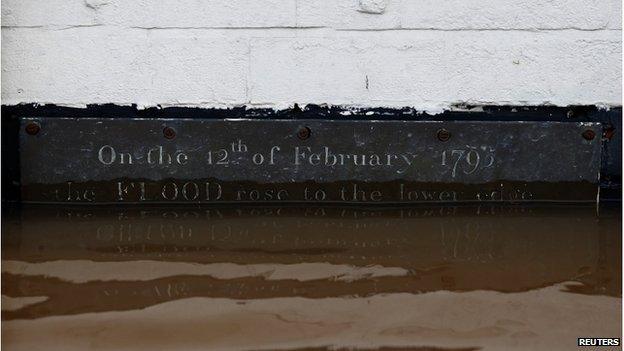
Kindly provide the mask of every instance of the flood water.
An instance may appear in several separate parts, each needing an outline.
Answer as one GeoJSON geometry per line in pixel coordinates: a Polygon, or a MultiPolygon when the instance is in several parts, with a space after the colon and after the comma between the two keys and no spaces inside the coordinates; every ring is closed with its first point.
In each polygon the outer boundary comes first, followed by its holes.
{"type": "Polygon", "coordinates": [[[2,347],[6,350],[372,350],[576,350],[578,337],[621,337],[621,223],[619,207],[573,206],[469,206],[465,207],[338,208],[318,207],[175,207],[171,208],[53,207],[11,208],[4,212],[2,239],[2,347]]]}

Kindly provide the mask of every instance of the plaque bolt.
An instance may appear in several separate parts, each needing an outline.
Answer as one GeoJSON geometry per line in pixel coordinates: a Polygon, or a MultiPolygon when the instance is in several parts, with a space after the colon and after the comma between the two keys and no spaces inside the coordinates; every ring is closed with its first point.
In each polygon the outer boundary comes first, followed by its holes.
{"type": "Polygon", "coordinates": [[[30,122],[26,125],[25,129],[26,133],[30,135],[34,135],[38,134],[40,130],[40,126],[38,123],[34,122],[30,122]]]}
{"type": "Polygon", "coordinates": [[[438,129],[437,136],[438,140],[445,142],[449,140],[451,136],[451,134],[448,130],[444,129],[440,129],[439,131],[438,129]]]}
{"type": "Polygon", "coordinates": [[[298,131],[297,136],[298,138],[302,140],[305,140],[309,138],[311,134],[311,129],[308,127],[303,127],[298,131]]]}
{"type": "Polygon", "coordinates": [[[592,130],[585,130],[582,134],[583,138],[587,140],[593,140],[595,137],[595,132],[592,130]]]}
{"type": "Polygon", "coordinates": [[[613,126],[609,125],[605,129],[603,133],[603,137],[609,140],[611,140],[615,134],[615,129],[613,126]]]}
{"type": "Polygon", "coordinates": [[[165,127],[163,130],[163,134],[166,139],[171,139],[175,138],[176,134],[175,130],[173,128],[169,127],[165,127]]]}

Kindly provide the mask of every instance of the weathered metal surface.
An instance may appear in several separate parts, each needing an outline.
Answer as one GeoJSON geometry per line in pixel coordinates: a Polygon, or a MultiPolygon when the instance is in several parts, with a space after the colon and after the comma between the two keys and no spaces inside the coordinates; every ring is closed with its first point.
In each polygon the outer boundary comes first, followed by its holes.
{"type": "Polygon", "coordinates": [[[166,202],[327,202],[382,203],[484,201],[597,201],[602,131],[600,123],[423,121],[237,120],[173,119],[38,118],[22,118],[20,137],[22,200],[34,202],[82,202],[105,203],[166,202]]]}

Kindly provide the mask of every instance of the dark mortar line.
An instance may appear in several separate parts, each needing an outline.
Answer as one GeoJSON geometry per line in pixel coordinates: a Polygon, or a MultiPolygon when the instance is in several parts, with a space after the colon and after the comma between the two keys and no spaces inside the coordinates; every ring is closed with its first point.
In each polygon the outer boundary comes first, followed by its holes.
{"type": "Polygon", "coordinates": [[[239,118],[250,119],[325,119],[348,120],[428,120],[445,121],[449,120],[470,121],[548,121],[571,122],[607,122],[614,124],[620,120],[622,108],[616,107],[609,110],[601,109],[596,106],[586,105],[563,107],[547,106],[458,105],[439,114],[431,114],[408,107],[399,108],[334,106],[310,105],[301,108],[296,104],[291,108],[279,110],[244,106],[229,108],[169,107],[154,107],[139,109],[137,105],[125,106],[113,104],[91,104],[84,108],[58,106],[54,104],[20,104],[16,105],[1,105],[2,114],[17,117],[77,117],[138,118],[186,118],[209,119],[239,118]]]}

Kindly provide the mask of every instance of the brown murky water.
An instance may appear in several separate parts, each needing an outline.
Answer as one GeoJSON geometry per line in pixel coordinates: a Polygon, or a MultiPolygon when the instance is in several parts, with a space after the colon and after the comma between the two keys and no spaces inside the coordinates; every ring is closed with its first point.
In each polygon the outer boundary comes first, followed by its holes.
{"type": "Polygon", "coordinates": [[[294,350],[367,349],[394,350],[575,350],[578,337],[621,337],[621,224],[619,208],[584,206],[485,206],[475,207],[354,208],[299,207],[163,208],[88,208],[26,207],[5,212],[2,228],[2,346],[7,350],[294,350]]]}

